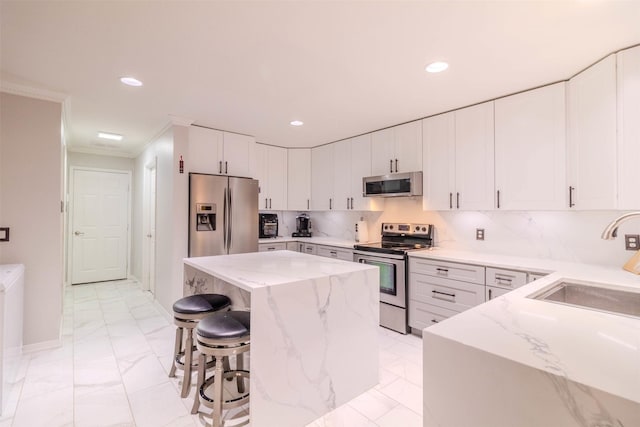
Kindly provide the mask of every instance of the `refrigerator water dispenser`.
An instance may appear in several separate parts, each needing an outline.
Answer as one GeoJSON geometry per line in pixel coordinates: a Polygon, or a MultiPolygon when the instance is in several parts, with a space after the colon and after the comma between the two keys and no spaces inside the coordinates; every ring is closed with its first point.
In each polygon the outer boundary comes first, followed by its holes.
{"type": "Polygon", "coordinates": [[[196,231],[212,231],[216,230],[216,205],[212,203],[207,203],[205,204],[196,204],[196,231]]]}

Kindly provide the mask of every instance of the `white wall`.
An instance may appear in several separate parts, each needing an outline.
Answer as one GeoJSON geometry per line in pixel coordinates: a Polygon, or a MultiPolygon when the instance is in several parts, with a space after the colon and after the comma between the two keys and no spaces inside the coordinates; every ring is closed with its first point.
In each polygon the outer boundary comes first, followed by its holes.
{"type": "Polygon", "coordinates": [[[145,233],[142,220],[143,206],[144,171],[146,164],[157,158],[156,243],[155,298],[170,314],[174,301],[182,297],[182,280],[183,266],[182,259],[187,256],[188,204],[188,174],[178,174],[178,160],[180,155],[186,152],[188,132],[186,127],[175,126],[164,132],[143,151],[135,160],[133,192],[132,257],[132,275],[142,278],[142,245],[145,233]]]}
{"type": "Polygon", "coordinates": [[[61,212],[62,178],[61,103],[46,101],[4,93],[0,93],[0,224],[11,227],[11,242],[0,242],[0,263],[25,263],[25,302],[24,345],[33,347],[50,345],[59,341],[62,313],[62,216],[61,212]]]}
{"type": "MultiPolygon", "coordinates": [[[[623,212],[619,211],[515,212],[495,211],[460,212],[450,211],[442,212],[422,211],[420,198],[387,199],[385,212],[311,212],[314,236],[328,236],[353,239],[355,222],[362,216],[368,221],[370,239],[379,238],[382,222],[417,222],[434,223],[436,230],[436,246],[454,249],[582,262],[615,267],[621,267],[634,253],[624,250],[623,234],[640,234],[640,220],[626,222],[619,228],[619,237],[612,241],[601,240],[600,234],[608,223],[623,212]],[[475,228],[485,228],[485,241],[475,241],[475,228]]],[[[295,228],[295,212],[283,212],[284,220],[288,225],[289,235],[295,228]]]]}

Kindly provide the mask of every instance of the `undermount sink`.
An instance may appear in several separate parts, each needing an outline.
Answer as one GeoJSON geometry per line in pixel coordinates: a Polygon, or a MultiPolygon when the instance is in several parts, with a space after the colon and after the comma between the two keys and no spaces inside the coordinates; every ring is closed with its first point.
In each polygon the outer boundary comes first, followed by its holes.
{"type": "Polygon", "coordinates": [[[640,292],[627,291],[605,287],[596,283],[578,283],[565,281],[561,281],[551,286],[529,296],[529,298],[556,303],[602,311],[620,315],[629,316],[640,318],[640,292]]]}

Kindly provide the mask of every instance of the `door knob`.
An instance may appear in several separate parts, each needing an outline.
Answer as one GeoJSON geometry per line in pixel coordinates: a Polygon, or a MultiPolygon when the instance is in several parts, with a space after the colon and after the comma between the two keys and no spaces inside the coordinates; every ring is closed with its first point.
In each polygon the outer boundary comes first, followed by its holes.
{"type": "Polygon", "coordinates": [[[83,232],[76,231],[75,230],[74,235],[79,236],[86,234],[83,232]]]}

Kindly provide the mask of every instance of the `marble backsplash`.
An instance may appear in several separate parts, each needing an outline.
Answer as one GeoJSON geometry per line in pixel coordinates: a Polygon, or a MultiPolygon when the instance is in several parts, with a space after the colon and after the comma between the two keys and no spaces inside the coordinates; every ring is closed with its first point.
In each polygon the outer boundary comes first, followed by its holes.
{"type": "MultiPolygon", "coordinates": [[[[312,221],[313,235],[353,240],[355,236],[355,223],[362,218],[367,222],[370,240],[375,241],[379,239],[382,222],[412,222],[431,223],[435,225],[435,245],[443,248],[484,252],[588,263],[614,267],[620,267],[635,253],[624,249],[624,234],[640,234],[640,221],[630,221],[620,226],[618,238],[610,241],[602,240],[600,234],[607,224],[622,213],[622,211],[453,211],[423,211],[421,197],[387,199],[384,212],[349,212],[345,211],[309,212],[312,221]],[[484,228],[485,241],[479,241],[475,239],[475,228],[484,228]]],[[[280,211],[279,216],[279,235],[290,236],[295,229],[295,219],[297,212],[280,211]]]]}

